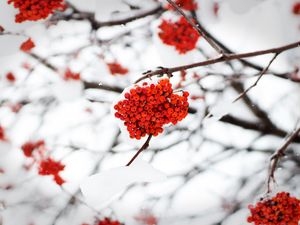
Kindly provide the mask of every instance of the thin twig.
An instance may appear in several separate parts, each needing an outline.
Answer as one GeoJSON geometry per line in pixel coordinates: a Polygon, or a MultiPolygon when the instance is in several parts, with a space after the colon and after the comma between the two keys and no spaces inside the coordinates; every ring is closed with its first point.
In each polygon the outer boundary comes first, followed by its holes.
{"type": "Polygon", "coordinates": [[[251,89],[255,87],[263,76],[269,69],[271,65],[280,53],[276,53],[272,58],[267,66],[263,69],[255,82],[256,83],[254,83],[239,95],[233,102],[233,103],[238,101],[240,99],[244,97],[251,89]]]}
{"type": "Polygon", "coordinates": [[[295,131],[294,131],[282,146],[271,156],[270,163],[270,167],[267,184],[267,193],[270,193],[271,191],[271,181],[275,182],[275,175],[274,177],[275,171],[280,160],[285,154],[285,152],[290,144],[294,141],[293,140],[297,138],[300,132],[300,127],[295,131]]]}
{"type": "Polygon", "coordinates": [[[183,16],[194,29],[207,41],[212,48],[216,50],[219,54],[223,55],[224,54],[224,50],[216,43],[210,38],[209,38],[203,30],[198,26],[197,25],[194,21],[190,19],[180,7],[178,7],[176,3],[175,3],[171,0],[166,0],[167,2],[173,6],[176,10],[177,11],[183,16]]]}
{"type": "Polygon", "coordinates": [[[288,50],[296,48],[300,46],[300,41],[298,41],[293,43],[286,45],[280,47],[263,50],[256,51],[252,52],[241,53],[235,54],[229,54],[223,55],[218,57],[203,61],[185,65],[181,66],[168,68],[164,68],[152,71],[146,73],[140,78],[136,81],[136,83],[153,76],[177,72],[179,71],[186,70],[194,68],[199,67],[210,65],[222,62],[240,59],[247,58],[264,55],[269,54],[276,53],[278,54],[288,50]]]}
{"type": "Polygon", "coordinates": [[[136,153],[132,158],[126,165],[126,166],[130,166],[138,156],[138,155],[148,148],[149,146],[150,141],[152,137],[152,135],[150,134],[147,139],[145,143],[143,145],[136,153]]]}

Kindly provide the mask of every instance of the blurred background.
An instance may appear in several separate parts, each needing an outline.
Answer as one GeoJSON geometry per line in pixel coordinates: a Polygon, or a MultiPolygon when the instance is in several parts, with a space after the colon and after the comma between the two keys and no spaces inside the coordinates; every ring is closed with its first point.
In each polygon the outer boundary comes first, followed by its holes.
{"type": "MultiPolygon", "coordinates": [[[[267,55],[215,64],[174,73],[171,79],[174,90],[188,90],[190,107],[188,116],[178,124],[166,126],[162,135],[152,138],[149,148],[139,157],[168,176],[165,181],[146,184],[142,183],[130,185],[104,207],[98,210],[85,201],[79,188],[82,181],[90,175],[125,165],[145,142],[131,139],[121,123],[114,117],[113,106],[122,96],[124,89],[128,90],[144,72],[162,67],[174,67],[207,60],[218,55],[201,36],[198,41],[196,48],[185,54],[179,54],[173,46],[166,45],[159,39],[159,25],[163,19],[177,20],[180,16],[175,10],[167,10],[167,1],[147,0],[68,0],[64,11],[57,12],[45,20],[21,25],[9,20],[15,12],[9,11],[5,1],[0,6],[0,25],[5,29],[0,35],[0,178],[0,225],[72,225],[95,224],[96,220],[108,216],[127,225],[170,225],[245,225],[249,213],[247,206],[255,202],[265,193],[270,157],[282,144],[287,136],[299,125],[300,111],[300,75],[297,70],[300,65],[300,48],[287,51],[279,55],[256,86],[244,95],[239,101],[232,103],[245,89],[255,83],[261,70],[270,62],[272,55],[267,55]],[[58,177],[40,173],[38,161],[43,157],[52,159],[61,165],[58,177]],[[36,47],[21,52],[18,46],[30,37],[36,47]]],[[[239,53],[279,47],[300,40],[300,8],[295,10],[298,0],[249,0],[248,2],[232,0],[196,0],[197,8],[189,12],[205,32],[229,53],[239,53]]],[[[299,135],[291,145],[276,171],[276,184],[273,191],[284,190],[300,197],[299,181],[300,149],[299,135]]]]}

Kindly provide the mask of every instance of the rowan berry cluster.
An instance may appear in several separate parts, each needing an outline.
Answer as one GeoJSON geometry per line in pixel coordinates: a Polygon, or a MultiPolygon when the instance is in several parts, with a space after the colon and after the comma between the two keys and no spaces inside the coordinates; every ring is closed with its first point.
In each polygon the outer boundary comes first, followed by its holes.
{"type": "Polygon", "coordinates": [[[300,218],[300,200],[294,197],[291,197],[289,193],[285,192],[280,192],[274,197],[270,199],[263,200],[257,203],[255,206],[251,205],[249,207],[251,214],[247,220],[250,224],[252,222],[256,225],[298,225],[300,218]]]}
{"type": "Polygon", "coordinates": [[[126,126],[131,138],[139,139],[147,135],[151,135],[156,136],[163,131],[163,126],[166,124],[171,123],[175,124],[185,118],[188,112],[188,92],[182,92],[182,95],[173,94],[172,86],[168,79],[161,79],[158,83],[149,85],[145,82],[142,86],[137,86],[125,94],[125,99],[118,102],[114,107],[116,111],[115,116],[124,121],[124,125],[126,126]]]}
{"type": "Polygon", "coordinates": [[[118,62],[115,62],[111,63],[107,63],[107,65],[109,69],[111,74],[114,75],[121,74],[119,75],[124,75],[128,73],[128,69],[124,67],[120,64],[118,62]]]}
{"type": "Polygon", "coordinates": [[[164,44],[174,46],[177,51],[181,54],[185,54],[185,53],[194,49],[195,49],[196,45],[197,42],[200,37],[200,36],[196,30],[190,25],[186,19],[182,16],[178,21],[174,22],[173,22],[169,20],[163,20],[159,27],[161,31],[158,34],[160,38],[163,42],[164,44]]]}
{"type": "Polygon", "coordinates": [[[18,24],[19,23],[26,21],[36,21],[38,20],[47,18],[50,14],[53,14],[55,10],[64,10],[66,6],[65,5],[63,1],[64,0],[8,0],[8,4],[13,4],[13,6],[17,9],[19,9],[19,13],[16,16],[15,20],[18,24]]]}
{"type": "Polygon", "coordinates": [[[40,147],[44,147],[45,145],[45,144],[44,140],[40,140],[33,142],[34,141],[29,141],[23,144],[21,147],[22,150],[24,155],[27,157],[32,157],[33,155],[34,150],[36,150],[40,148],[40,147]]]}
{"type": "Polygon", "coordinates": [[[53,158],[48,157],[40,162],[39,169],[39,174],[42,175],[52,175],[54,176],[54,180],[58,185],[62,185],[65,181],[63,180],[59,174],[60,172],[64,170],[65,166],[59,162],[52,159],[53,158]]]}
{"type": "Polygon", "coordinates": [[[64,80],[68,81],[69,80],[80,80],[81,76],[80,78],[80,73],[76,73],[72,72],[69,68],[67,69],[66,70],[64,74],[64,80]]]}
{"type": "Polygon", "coordinates": [[[35,47],[35,45],[31,38],[29,38],[29,39],[22,43],[20,47],[20,51],[21,50],[25,52],[27,52],[31,51],[31,49],[35,47]]]}
{"type": "Polygon", "coordinates": [[[297,2],[293,5],[292,12],[293,10],[293,14],[298,15],[300,15],[300,2],[297,2]]]}
{"type": "MultiPolygon", "coordinates": [[[[189,11],[193,10],[197,10],[198,6],[196,2],[193,0],[177,0],[175,1],[176,5],[177,5],[181,8],[185,10],[189,10],[189,11]]],[[[174,7],[172,5],[168,4],[167,7],[167,9],[174,10],[174,7]]]]}

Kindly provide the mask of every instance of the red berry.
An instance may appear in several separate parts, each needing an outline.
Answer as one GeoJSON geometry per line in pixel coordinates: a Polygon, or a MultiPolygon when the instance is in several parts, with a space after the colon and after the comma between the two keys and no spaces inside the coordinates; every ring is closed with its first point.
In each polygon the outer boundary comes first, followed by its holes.
{"type": "Polygon", "coordinates": [[[120,64],[118,62],[115,62],[111,63],[107,63],[107,65],[109,69],[111,74],[114,75],[121,74],[119,75],[124,75],[128,73],[128,69],[124,67],[120,64]]]}
{"type": "Polygon", "coordinates": [[[300,15],[300,2],[296,2],[293,6],[292,10],[293,14],[298,15],[300,15]]]}
{"type": "Polygon", "coordinates": [[[16,78],[13,73],[10,72],[6,74],[6,79],[10,82],[12,83],[16,81],[16,78]]]}
{"type": "Polygon", "coordinates": [[[64,80],[80,80],[80,73],[74,73],[68,68],[67,68],[64,74],[64,80]]]}
{"type": "Polygon", "coordinates": [[[21,44],[20,49],[21,50],[25,52],[29,52],[31,49],[35,47],[35,45],[31,38],[29,38],[29,39],[21,44]]]}
{"type": "Polygon", "coordinates": [[[4,128],[0,125],[0,141],[2,141],[6,140],[5,132],[4,128]]]}

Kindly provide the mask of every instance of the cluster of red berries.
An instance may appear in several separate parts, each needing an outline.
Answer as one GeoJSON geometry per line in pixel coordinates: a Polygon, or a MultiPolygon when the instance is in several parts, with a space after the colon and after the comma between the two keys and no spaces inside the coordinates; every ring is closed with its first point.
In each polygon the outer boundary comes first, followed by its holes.
{"type": "MultiPolygon", "coordinates": [[[[198,6],[196,2],[193,0],[177,0],[175,1],[176,5],[177,5],[181,8],[185,10],[189,10],[189,11],[193,10],[197,10],[198,6]]],[[[167,7],[167,9],[174,10],[174,7],[172,5],[168,4],[167,7]]]]}
{"type": "Polygon", "coordinates": [[[114,75],[121,74],[119,75],[124,75],[128,73],[128,69],[124,67],[120,64],[116,62],[112,62],[114,63],[107,63],[107,65],[109,69],[111,74],[114,75]]]}
{"type": "Polygon", "coordinates": [[[20,47],[20,51],[21,50],[25,52],[28,52],[35,47],[35,45],[31,38],[29,38],[29,39],[22,43],[20,47]]]}
{"type": "Polygon", "coordinates": [[[63,180],[59,174],[60,172],[64,170],[65,167],[66,166],[61,163],[52,159],[53,158],[48,157],[40,162],[39,169],[39,174],[42,175],[52,175],[54,176],[54,180],[58,185],[62,185],[65,181],[63,180]]]}
{"type": "Polygon", "coordinates": [[[55,10],[63,10],[67,7],[66,6],[63,2],[63,0],[8,0],[8,4],[13,4],[13,6],[17,9],[19,9],[19,13],[16,16],[15,20],[18,24],[19,23],[26,21],[35,21],[47,18],[50,14],[53,14],[55,10]]]}
{"type": "Polygon", "coordinates": [[[81,76],[80,78],[80,73],[76,73],[72,72],[69,68],[67,69],[66,70],[64,74],[64,80],[68,81],[69,80],[80,80],[81,76]]]}
{"type": "Polygon", "coordinates": [[[115,116],[124,121],[124,125],[126,126],[131,138],[139,139],[142,137],[146,136],[146,134],[156,136],[163,131],[163,125],[170,123],[175,124],[185,118],[188,112],[188,97],[189,93],[184,91],[181,96],[173,93],[172,86],[168,79],[161,79],[158,83],[149,85],[145,82],[141,88],[141,86],[137,86],[125,94],[125,99],[118,102],[114,107],[116,111],[115,116]]]}
{"type": "Polygon", "coordinates": [[[163,42],[164,44],[174,46],[177,51],[181,54],[185,54],[185,53],[194,49],[195,49],[196,45],[197,42],[200,36],[198,32],[190,25],[186,19],[182,16],[179,20],[175,22],[164,20],[162,22],[159,27],[161,31],[158,34],[160,38],[163,42]]]}
{"type": "MultiPolygon", "coordinates": [[[[29,141],[25,143],[21,146],[21,148],[25,157],[32,158],[33,162],[37,162],[39,166],[38,171],[39,175],[47,176],[48,175],[53,175],[54,180],[58,185],[62,185],[65,181],[62,179],[60,175],[59,176],[60,171],[63,171],[65,167],[61,162],[56,161],[50,157],[45,156],[44,152],[46,148],[45,145],[45,141],[43,140],[40,140],[36,141],[29,141]]],[[[28,169],[34,164],[32,164],[26,169],[28,169]]]]}
{"type": "Polygon", "coordinates": [[[294,197],[291,197],[289,193],[285,192],[280,192],[274,197],[270,199],[263,200],[257,203],[255,206],[251,205],[249,207],[251,214],[247,220],[250,224],[252,222],[256,225],[298,225],[300,218],[300,200],[294,197]]]}
{"type": "Polygon", "coordinates": [[[4,128],[0,125],[0,141],[5,141],[6,139],[5,132],[4,128]]]}
{"type": "Polygon", "coordinates": [[[300,15],[300,2],[297,2],[293,5],[292,12],[293,10],[293,14],[298,15],[300,15]]]}
{"type": "Polygon", "coordinates": [[[40,148],[40,147],[44,147],[45,145],[45,144],[44,140],[40,140],[33,142],[34,141],[29,141],[23,144],[21,147],[22,150],[24,155],[27,157],[32,157],[33,155],[34,150],[36,150],[40,148]]]}
{"type": "MultiPolygon", "coordinates": [[[[103,218],[105,219],[99,221],[96,223],[94,224],[97,225],[123,225],[118,221],[114,221],[109,218],[105,217],[107,218],[103,218]]],[[[84,224],[86,223],[82,224],[83,225],[90,225],[88,224],[84,224]]]]}
{"type": "Polygon", "coordinates": [[[8,72],[6,75],[6,80],[12,83],[14,83],[16,81],[16,77],[15,76],[12,72],[8,72]]]}

